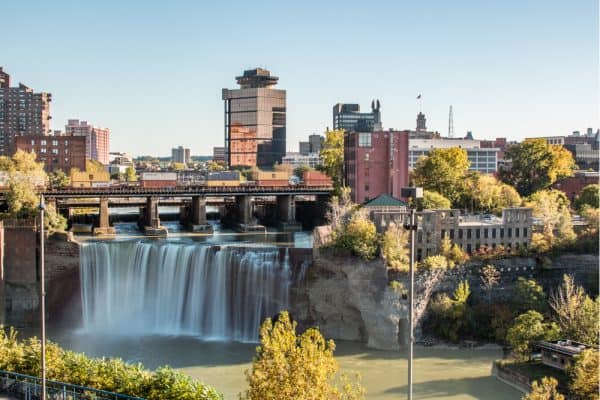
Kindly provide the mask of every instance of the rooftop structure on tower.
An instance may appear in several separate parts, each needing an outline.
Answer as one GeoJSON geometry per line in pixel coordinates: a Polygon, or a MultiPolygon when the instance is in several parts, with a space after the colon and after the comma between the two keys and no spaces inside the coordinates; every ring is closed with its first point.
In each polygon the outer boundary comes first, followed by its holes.
{"type": "Polygon", "coordinates": [[[256,68],[244,71],[242,76],[236,77],[236,81],[240,86],[241,89],[254,88],[265,88],[276,85],[279,79],[279,78],[275,76],[271,76],[270,71],[262,68],[256,68]]]}

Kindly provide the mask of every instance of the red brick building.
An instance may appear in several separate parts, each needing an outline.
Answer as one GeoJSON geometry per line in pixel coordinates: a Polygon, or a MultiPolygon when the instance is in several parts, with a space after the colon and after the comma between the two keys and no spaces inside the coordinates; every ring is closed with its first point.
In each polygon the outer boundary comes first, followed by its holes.
{"type": "Polygon", "coordinates": [[[86,136],[22,136],[16,138],[16,148],[25,152],[35,152],[37,162],[43,162],[46,172],[54,172],[60,169],[68,175],[72,167],[84,171],[86,167],[86,136]]]}
{"type": "Polygon", "coordinates": [[[553,184],[551,188],[564,192],[571,202],[579,195],[584,187],[591,184],[596,184],[600,183],[600,173],[596,171],[576,171],[574,176],[565,178],[553,184]]]}
{"type": "Polygon", "coordinates": [[[399,199],[401,188],[409,185],[408,149],[409,131],[390,131],[358,132],[349,132],[344,135],[344,172],[345,182],[351,189],[351,195],[354,202],[361,203],[373,199],[382,194],[386,194],[399,199]]]}

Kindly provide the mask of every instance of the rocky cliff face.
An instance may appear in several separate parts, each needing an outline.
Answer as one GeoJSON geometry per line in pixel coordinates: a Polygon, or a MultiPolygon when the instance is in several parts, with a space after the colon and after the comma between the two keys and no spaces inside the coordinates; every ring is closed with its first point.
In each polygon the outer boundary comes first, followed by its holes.
{"type": "Polygon", "coordinates": [[[406,301],[402,301],[399,294],[389,287],[385,268],[380,261],[366,262],[359,259],[338,257],[328,254],[315,259],[312,265],[309,278],[304,288],[304,301],[295,304],[293,312],[300,321],[309,321],[313,326],[318,326],[323,334],[329,338],[366,342],[370,348],[398,350],[405,335],[400,334],[401,321],[407,318],[406,301]]]}

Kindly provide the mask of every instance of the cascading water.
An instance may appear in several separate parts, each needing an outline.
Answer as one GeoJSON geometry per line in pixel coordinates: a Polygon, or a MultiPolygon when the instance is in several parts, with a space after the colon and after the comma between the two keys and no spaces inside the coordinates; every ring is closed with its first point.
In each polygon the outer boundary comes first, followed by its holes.
{"type": "Polygon", "coordinates": [[[291,272],[287,256],[281,263],[277,247],[215,247],[192,244],[133,242],[93,242],[81,244],[81,289],[84,329],[96,332],[109,332],[113,334],[144,334],[191,335],[213,340],[257,341],[261,322],[264,318],[276,315],[279,311],[288,309],[291,272]]]}

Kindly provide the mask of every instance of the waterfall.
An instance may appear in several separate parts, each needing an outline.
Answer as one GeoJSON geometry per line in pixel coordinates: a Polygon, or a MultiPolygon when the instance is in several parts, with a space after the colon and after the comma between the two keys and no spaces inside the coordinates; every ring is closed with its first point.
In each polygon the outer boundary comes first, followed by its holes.
{"type": "Polygon", "coordinates": [[[82,244],[80,265],[83,326],[87,331],[137,335],[144,334],[175,335],[190,335],[213,340],[257,341],[260,325],[264,318],[276,315],[279,311],[289,309],[289,287],[292,279],[288,257],[280,262],[279,249],[275,247],[208,246],[193,244],[146,242],[134,242],[92,242],[82,244]]]}

